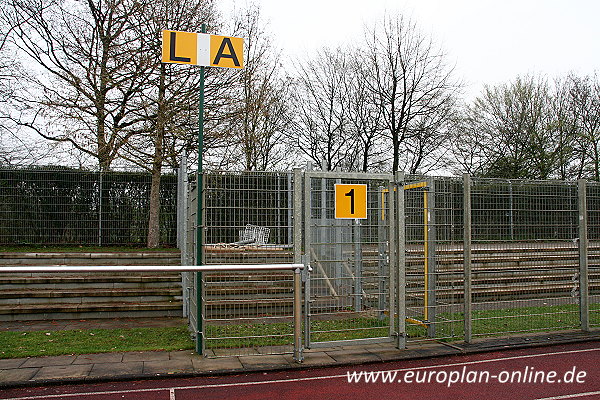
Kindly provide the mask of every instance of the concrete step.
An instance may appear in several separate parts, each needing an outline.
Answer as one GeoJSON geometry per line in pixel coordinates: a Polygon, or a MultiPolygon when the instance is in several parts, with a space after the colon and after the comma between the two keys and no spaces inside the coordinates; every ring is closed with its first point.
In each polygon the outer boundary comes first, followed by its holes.
{"type": "Polygon", "coordinates": [[[51,252],[31,253],[8,252],[0,253],[0,267],[14,265],[24,266],[29,265],[180,265],[180,256],[179,252],[174,251],[172,252],[122,252],[117,253],[113,252],[78,252],[56,253],[51,252]]]}
{"type": "Polygon", "coordinates": [[[181,278],[178,274],[162,275],[101,275],[97,276],[89,275],[67,275],[55,274],[51,276],[34,274],[30,276],[6,276],[0,275],[0,291],[5,290],[32,289],[76,289],[88,287],[99,289],[140,288],[159,288],[180,287],[181,278]]]}
{"type": "Polygon", "coordinates": [[[78,289],[30,289],[8,290],[0,290],[0,306],[9,306],[12,304],[43,304],[52,305],[57,302],[64,303],[107,302],[111,301],[120,302],[147,302],[181,300],[181,290],[178,288],[142,288],[108,289],[89,288],[85,289],[80,288],[78,289]]]}
{"type": "Polygon", "coordinates": [[[246,299],[250,297],[255,298],[278,297],[286,296],[288,297],[293,295],[293,286],[286,287],[278,286],[267,288],[247,288],[243,287],[239,288],[213,288],[209,287],[205,289],[205,297],[208,299],[246,299]]]}
{"type": "Polygon", "coordinates": [[[0,320],[86,319],[93,318],[182,316],[182,300],[181,277],[179,273],[161,272],[113,273],[109,272],[65,273],[2,273],[2,269],[11,265],[22,266],[33,265],[179,265],[179,252],[144,252],[108,253],[0,253],[0,320]]]}
{"type": "Polygon", "coordinates": [[[5,308],[0,308],[0,321],[25,320],[65,319],[91,318],[100,314],[103,318],[129,317],[156,316],[162,315],[167,316],[181,316],[182,312],[182,305],[181,301],[169,301],[167,302],[156,302],[143,304],[135,302],[127,303],[120,302],[96,303],[56,303],[51,306],[44,304],[20,304],[5,308]],[[27,316],[24,320],[23,316],[27,316]]]}

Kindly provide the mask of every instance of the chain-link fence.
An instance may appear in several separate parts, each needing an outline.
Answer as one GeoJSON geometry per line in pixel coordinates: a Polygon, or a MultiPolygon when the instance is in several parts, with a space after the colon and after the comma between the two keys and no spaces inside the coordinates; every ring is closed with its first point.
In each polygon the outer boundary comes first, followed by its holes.
{"type": "MultiPolygon", "coordinates": [[[[148,226],[151,177],[150,173],[132,172],[99,172],[61,168],[0,168],[0,245],[146,245],[148,226]]],[[[171,247],[176,244],[176,222],[177,180],[175,175],[164,174],[161,179],[160,194],[160,243],[171,247]]]]}

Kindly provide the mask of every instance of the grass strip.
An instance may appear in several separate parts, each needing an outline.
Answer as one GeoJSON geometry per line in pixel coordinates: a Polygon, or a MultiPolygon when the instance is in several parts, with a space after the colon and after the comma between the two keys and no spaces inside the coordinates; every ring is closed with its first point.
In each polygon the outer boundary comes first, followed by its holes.
{"type": "MultiPolygon", "coordinates": [[[[49,331],[23,332],[0,332],[0,358],[8,358],[114,352],[163,350],[168,351],[194,349],[194,344],[186,325],[178,327],[49,331]]],[[[541,331],[559,331],[565,329],[577,329],[579,325],[579,309],[577,305],[551,306],[514,308],[473,312],[473,334],[480,336],[494,336],[505,335],[509,332],[541,331]]],[[[293,327],[291,323],[269,323],[214,325],[205,325],[207,339],[205,344],[207,349],[293,345],[293,327]]],[[[318,342],[388,336],[388,318],[366,317],[354,317],[349,319],[311,321],[312,341],[318,342]]],[[[448,340],[463,340],[463,313],[441,313],[436,324],[436,337],[448,340]]],[[[427,337],[427,331],[423,327],[407,323],[407,335],[411,338],[427,337]]],[[[590,304],[590,323],[595,326],[600,325],[600,304],[590,304]]]]}
{"type": "Polygon", "coordinates": [[[64,355],[73,354],[84,354],[114,352],[162,350],[168,351],[194,349],[194,344],[186,325],[176,327],[115,329],[102,329],[80,330],[17,332],[0,332],[0,358],[13,358],[64,355]]]}

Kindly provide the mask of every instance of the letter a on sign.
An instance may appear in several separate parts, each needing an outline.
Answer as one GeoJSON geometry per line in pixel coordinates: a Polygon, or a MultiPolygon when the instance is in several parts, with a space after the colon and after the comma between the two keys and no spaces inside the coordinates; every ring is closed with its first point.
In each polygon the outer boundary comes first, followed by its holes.
{"type": "Polygon", "coordinates": [[[243,68],[243,39],[239,38],[211,35],[210,40],[210,54],[211,66],[234,68],[243,68]]]}
{"type": "Polygon", "coordinates": [[[176,63],[229,68],[236,68],[240,69],[244,67],[243,52],[243,46],[244,42],[243,38],[187,32],[163,30],[162,35],[163,44],[162,47],[162,62],[169,63],[176,63]]]}

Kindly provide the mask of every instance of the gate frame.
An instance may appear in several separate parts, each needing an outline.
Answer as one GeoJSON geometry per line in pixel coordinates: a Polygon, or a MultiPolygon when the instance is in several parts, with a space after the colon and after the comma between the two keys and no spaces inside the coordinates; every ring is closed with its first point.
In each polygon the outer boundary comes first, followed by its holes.
{"type": "MultiPolygon", "coordinates": [[[[313,171],[308,170],[304,172],[303,196],[300,195],[300,183],[295,184],[294,197],[303,198],[304,206],[303,218],[304,232],[304,250],[307,267],[304,271],[306,277],[304,291],[304,344],[306,348],[314,348],[348,345],[395,342],[397,348],[404,349],[406,344],[405,317],[405,283],[404,252],[405,246],[404,239],[403,197],[402,182],[404,178],[404,173],[392,174],[380,174],[359,172],[313,171]],[[310,255],[313,239],[310,227],[312,218],[311,195],[311,179],[332,179],[339,180],[343,179],[358,180],[382,180],[382,186],[387,186],[388,193],[402,193],[402,209],[398,208],[396,196],[388,195],[389,213],[387,224],[389,231],[388,245],[389,283],[388,288],[389,318],[388,337],[381,337],[317,342],[312,342],[310,325],[311,319],[311,302],[310,255]]],[[[294,171],[298,177],[301,173],[299,169],[294,171]]]]}

